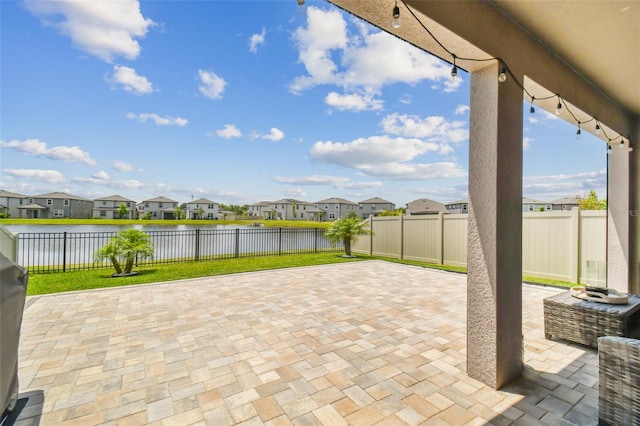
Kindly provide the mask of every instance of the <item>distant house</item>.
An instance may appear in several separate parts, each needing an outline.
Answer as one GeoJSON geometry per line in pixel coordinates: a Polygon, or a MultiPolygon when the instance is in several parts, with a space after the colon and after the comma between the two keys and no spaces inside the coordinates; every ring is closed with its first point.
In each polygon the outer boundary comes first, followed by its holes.
{"type": "Polygon", "coordinates": [[[313,220],[309,213],[310,210],[315,208],[313,204],[308,202],[294,199],[282,199],[270,203],[269,207],[275,211],[273,219],[284,220],[313,220]]]}
{"type": "Polygon", "coordinates": [[[157,197],[151,199],[145,200],[140,203],[139,208],[142,216],[148,216],[154,220],[168,220],[175,219],[176,208],[178,208],[178,202],[165,197],[157,197]]]}
{"type": "Polygon", "coordinates": [[[434,214],[443,213],[447,212],[445,205],[439,202],[425,198],[421,198],[407,203],[406,207],[406,211],[407,215],[427,215],[434,214]]]}
{"type": "Polygon", "coordinates": [[[136,212],[136,202],[127,198],[117,195],[108,196],[93,200],[93,218],[112,219],[134,219],[136,212]],[[127,214],[123,217],[121,217],[119,212],[121,204],[124,204],[128,209],[127,214]]]}
{"type": "Polygon", "coordinates": [[[85,198],[62,192],[54,192],[32,196],[27,196],[26,203],[18,207],[21,218],[74,218],[87,219],[92,217],[93,207],[93,201],[85,198]]]}
{"type": "Polygon", "coordinates": [[[358,204],[349,200],[333,197],[327,199],[321,200],[314,203],[314,209],[308,213],[315,215],[312,220],[321,221],[333,221],[337,219],[347,217],[350,211],[354,211],[358,215],[358,204]]]}
{"type": "Polygon", "coordinates": [[[446,212],[452,214],[468,214],[469,198],[464,199],[445,204],[446,212]]]}
{"type": "Polygon", "coordinates": [[[25,195],[11,192],[3,190],[0,190],[0,214],[15,218],[20,217],[20,212],[19,207],[26,204],[27,198],[25,195]]]}
{"type": "Polygon", "coordinates": [[[219,216],[219,203],[209,200],[205,198],[201,198],[194,201],[192,201],[186,204],[187,219],[197,219],[218,220],[219,216]]]}
{"type": "Polygon", "coordinates": [[[385,211],[395,211],[395,204],[391,203],[391,202],[378,197],[374,197],[360,202],[358,204],[358,213],[364,220],[370,216],[377,216],[385,211]]]}
{"type": "Polygon", "coordinates": [[[552,208],[553,210],[568,211],[572,210],[574,207],[578,209],[580,205],[580,201],[576,195],[572,197],[566,197],[551,201],[552,208]]]}
{"type": "Polygon", "coordinates": [[[552,204],[544,201],[523,197],[522,200],[522,211],[525,212],[552,211],[552,204]]]}
{"type": "Polygon", "coordinates": [[[266,220],[269,219],[273,219],[275,216],[275,210],[269,206],[273,203],[269,201],[261,201],[256,203],[248,205],[248,209],[247,213],[249,216],[262,218],[266,220]]]}

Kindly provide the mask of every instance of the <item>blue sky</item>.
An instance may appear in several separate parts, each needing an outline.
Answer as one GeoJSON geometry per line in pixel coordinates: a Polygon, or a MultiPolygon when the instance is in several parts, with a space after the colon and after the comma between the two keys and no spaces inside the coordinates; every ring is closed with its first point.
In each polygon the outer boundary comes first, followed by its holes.
{"type": "MultiPolygon", "coordinates": [[[[139,201],[161,195],[184,203],[201,196],[223,204],[250,204],[258,201],[291,198],[312,202],[338,196],[356,202],[376,196],[392,201],[399,207],[419,197],[449,202],[467,197],[469,75],[462,72],[452,81],[449,65],[345,13],[326,2],[308,1],[303,9],[293,1],[122,1],[117,2],[39,1],[0,1],[1,37],[0,188],[28,195],[62,191],[91,199],[117,194],[139,201]]],[[[531,117],[528,102],[524,108],[524,196],[547,201],[595,190],[605,197],[606,153],[604,142],[585,132],[578,141],[575,136],[576,127],[540,110],[531,117]]]]}

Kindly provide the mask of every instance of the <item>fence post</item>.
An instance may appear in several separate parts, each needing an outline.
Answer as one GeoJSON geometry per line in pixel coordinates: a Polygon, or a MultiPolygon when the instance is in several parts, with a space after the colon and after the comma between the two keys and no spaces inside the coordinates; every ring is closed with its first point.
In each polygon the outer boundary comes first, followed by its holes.
{"type": "Polygon", "coordinates": [[[282,253],[282,227],[279,227],[278,230],[278,255],[280,256],[282,253]]]}
{"type": "Polygon", "coordinates": [[[67,235],[67,231],[63,232],[63,272],[66,272],[66,259],[67,235]]]}
{"type": "Polygon", "coordinates": [[[581,240],[580,236],[581,232],[581,217],[579,208],[573,207],[571,213],[571,258],[570,256],[571,266],[570,271],[572,282],[579,283],[581,272],[581,260],[580,256],[581,246],[581,240]]]}
{"type": "Polygon", "coordinates": [[[314,233],[314,253],[317,253],[318,251],[318,234],[319,228],[316,227],[314,233]]]}
{"type": "Polygon", "coordinates": [[[200,230],[198,227],[195,231],[195,261],[199,261],[199,250],[200,242],[199,244],[200,238],[200,230]]]}
{"type": "Polygon", "coordinates": [[[239,258],[239,233],[240,229],[236,227],[235,232],[235,257],[238,258],[239,258]]]}
{"type": "Polygon", "coordinates": [[[370,236],[370,240],[369,255],[372,256],[373,256],[373,242],[374,238],[373,225],[373,216],[369,216],[370,230],[371,231],[370,236]]]}
{"type": "Polygon", "coordinates": [[[397,216],[399,217],[399,235],[400,241],[399,254],[399,258],[401,261],[404,257],[404,215],[400,214],[402,215],[397,216]]]}
{"type": "Polygon", "coordinates": [[[444,243],[445,239],[444,230],[444,212],[438,212],[438,237],[439,241],[438,256],[438,264],[443,265],[444,263],[444,243]]]}

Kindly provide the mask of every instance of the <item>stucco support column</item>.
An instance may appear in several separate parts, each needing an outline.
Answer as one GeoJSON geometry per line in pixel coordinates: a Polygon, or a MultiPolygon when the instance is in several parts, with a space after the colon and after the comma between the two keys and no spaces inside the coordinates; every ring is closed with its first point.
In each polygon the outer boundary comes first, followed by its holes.
{"type": "Polygon", "coordinates": [[[509,77],[504,83],[498,83],[499,64],[495,63],[475,72],[471,76],[469,186],[467,306],[467,372],[469,376],[495,388],[499,388],[519,377],[523,370],[522,349],[522,164],[523,148],[522,119],[523,97],[521,88],[509,77]]]}
{"type": "Polygon", "coordinates": [[[629,172],[630,176],[629,183],[629,208],[630,206],[629,219],[630,240],[629,249],[629,282],[628,291],[633,294],[640,294],[640,117],[636,117],[634,123],[634,132],[631,136],[631,140],[634,151],[629,153],[629,172]]]}
{"type": "Polygon", "coordinates": [[[607,157],[608,165],[608,178],[607,201],[608,210],[607,219],[607,287],[623,292],[628,292],[630,288],[630,238],[630,224],[631,214],[630,197],[631,193],[630,166],[630,155],[627,144],[620,147],[620,140],[612,142],[612,147],[607,157]]]}

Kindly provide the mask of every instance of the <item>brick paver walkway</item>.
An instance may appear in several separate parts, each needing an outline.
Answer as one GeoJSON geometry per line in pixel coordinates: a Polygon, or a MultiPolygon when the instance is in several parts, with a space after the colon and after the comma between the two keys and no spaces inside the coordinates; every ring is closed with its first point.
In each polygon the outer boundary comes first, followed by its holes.
{"type": "Polygon", "coordinates": [[[361,262],[260,272],[29,298],[24,317],[20,353],[21,397],[30,397],[16,424],[53,425],[236,425],[372,425],[597,424],[597,354],[593,349],[543,337],[542,299],[561,290],[524,284],[525,372],[523,378],[497,392],[466,376],[466,276],[380,261],[361,262]]]}

